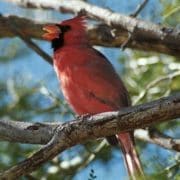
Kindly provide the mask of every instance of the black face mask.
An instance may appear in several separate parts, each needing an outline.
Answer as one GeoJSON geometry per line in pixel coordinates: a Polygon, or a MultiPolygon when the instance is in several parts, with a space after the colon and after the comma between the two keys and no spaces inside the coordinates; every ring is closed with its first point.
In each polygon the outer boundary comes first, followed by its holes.
{"type": "Polygon", "coordinates": [[[61,32],[59,35],[59,38],[56,38],[52,40],[51,45],[51,46],[53,49],[55,51],[60,48],[64,45],[64,34],[71,29],[71,27],[67,25],[61,26],[63,25],[56,24],[56,26],[58,26],[60,28],[61,32]]]}

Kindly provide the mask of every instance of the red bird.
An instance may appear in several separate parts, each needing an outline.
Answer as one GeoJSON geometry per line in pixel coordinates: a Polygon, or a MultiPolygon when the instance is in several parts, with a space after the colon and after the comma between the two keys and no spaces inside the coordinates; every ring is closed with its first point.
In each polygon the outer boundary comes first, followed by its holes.
{"type": "MultiPolygon", "coordinates": [[[[93,114],[111,111],[119,110],[130,105],[130,102],[128,97],[128,93],[123,83],[111,64],[103,54],[96,50],[89,44],[86,32],[85,16],[79,16],[72,19],[66,20],[58,24],[48,25],[42,29],[48,32],[43,35],[45,40],[51,41],[54,52],[53,61],[55,70],[57,74],[58,78],[61,82],[62,91],[67,101],[75,112],[79,115],[88,114],[94,115],[93,114]]],[[[114,136],[107,137],[109,142],[112,144],[119,143],[121,147],[130,177],[133,179],[137,179],[137,177],[143,177],[143,172],[134,145],[133,132],[124,132],[114,136]]]]}

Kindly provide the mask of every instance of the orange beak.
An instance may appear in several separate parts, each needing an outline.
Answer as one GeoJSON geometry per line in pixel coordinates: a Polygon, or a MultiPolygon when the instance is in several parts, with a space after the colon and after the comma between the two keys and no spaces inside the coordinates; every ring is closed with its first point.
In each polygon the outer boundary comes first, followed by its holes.
{"type": "Polygon", "coordinates": [[[43,30],[47,32],[48,33],[43,34],[43,36],[42,36],[45,40],[52,41],[54,39],[59,38],[59,33],[60,35],[61,31],[59,27],[55,25],[47,25],[43,27],[43,30]]]}

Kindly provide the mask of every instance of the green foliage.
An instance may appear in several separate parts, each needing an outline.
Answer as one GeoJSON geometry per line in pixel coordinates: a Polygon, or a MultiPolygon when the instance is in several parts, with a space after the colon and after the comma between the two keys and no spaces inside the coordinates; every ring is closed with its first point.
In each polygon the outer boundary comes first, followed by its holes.
{"type": "Polygon", "coordinates": [[[47,121],[50,116],[53,121],[53,114],[55,118],[55,114],[56,116],[60,112],[62,116],[66,116],[66,115],[71,113],[66,103],[60,98],[53,95],[52,94],[52,93],[48,91],[46,87],[40,82],[34,85],[28,85],[29,79],[25,76],[20,76],[18,75],[14,77],[16,78],[9,79],[5,82],[1,82],[0,95],[1,100],[0,107],[0,116],[6,116],[8,110],[8,117],[9,117],[15,120],[22,120],[20,119],[28,120],[39,117],[39,119],[42,115],[47,117],[47,121]]]}
{"type": "MultiPolygon", "coordinates": [[[[126,54],[119,59],[120,63],[124,64],[123,78],[129,91],[131,95],[132,103],[135,104],[140,104],[145,102],[149,102],[156,99],[178,92],[180,88],[180,64],[177,59],[169,56],[161,55],[156,54],[144,53],[137,51],[132,52],[128,50],[128,54],[126,54]],[[126,60],[128,55],[128,61],[126,60]]],[[[166,164],[161,163],[161,156],[156,157],[151,160],[145,160],[141,159],[143,162],[145,169],[150,169],[154,172],[148,175],[147,178],[155,180],[162,179],[177,179],[178,177],[179,160],[175,160],[174,154],[168,157],[167,161],[175,162],[173,166],[167,170],[166,164]],[[162,169],[166,169],[163,172],[162,169]]],[[[165,123],[157,124],[156,126],[159,130],[165,134],[173,134],[174,138],[178,136],[180,122],[177,120],[173,120],[175,121],[170,121],[165,123]]],[[[142,149],[144,150],[149,147],[147,143],[140,142],[138,150],[142,153],[142,149]]]]}
{"type": "Polygon", "coordinates": [[[9,61],[16,60],[19,58],[22,58],[26,56],[30,53],[29,49],[25,48],[27,47],[22,46],[22,44],[19,39],[15,38],[14,39],[10,39],[6,38],[7,39],[2,39],[0,42],[0,63],[8,63],[9,61]]]}
{"type": "Polygon", "coordinates": [[[165,23],[172,26],[177,26],[178,23],[179,25],[180,19],[180,1],[178,0],[161,0],[161,2],[163,6],[162,16],[163,18],[163,24],[165,23]]]}
{"type": "Polygon", "coordinates": [[[124,67],[123,79],[125,79],[126,84],[130,93],[134,104],[137,104],[154,100],[155,99],[168,95],[171,93],[179,92],[178,91],[180,87],[180,84],[178,83],[180,79],[180,66],[178,62],[175,58],[169,56],[161,55],[153,55],[153,57],[150,53],[148,57],[145,53],[144,55],[140,55],[140,52],[129,53],[129,58],[128,62],[125,57],[121,57],[119,62],[124,63],[125,69],[124,67]]]}

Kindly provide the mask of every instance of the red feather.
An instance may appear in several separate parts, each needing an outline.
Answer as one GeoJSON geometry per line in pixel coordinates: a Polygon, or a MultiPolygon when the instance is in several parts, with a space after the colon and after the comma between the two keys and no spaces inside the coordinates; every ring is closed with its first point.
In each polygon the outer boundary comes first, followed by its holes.
{"type": "MultiPolygon", "coordinates": [[[[59,27],[62,31],[66,27],[70,28],[65,32],[63,32],[59,35],[60,39],[52,39],[53,46],[55,50],[53,60],[54,58],[54,64],[55,70],[59,79],[61,83],[61,88],[65,97],[67,101],[75,112],[80,115],[87,114],[93,114],[110,111],[118,110],[130,105],[128,93],[123,83],[111,64],[106,58],[106,57],[96,50],[89,45],[88,40],[85,29],[86,26],[85,21],[85,17],[76,17],[72,19],[66,20],[59,24],[59,27]]],[[[133,132],[125,132],[115,136],[118,140],[122,150],[128,170],[129,174],[133,180],[139,177],[143,177],[143,173],[138,156],[135,149],[134,144],[133,132]]],[[[112,137],[108,139],[112,141],[112,137]]]]}

